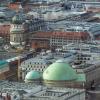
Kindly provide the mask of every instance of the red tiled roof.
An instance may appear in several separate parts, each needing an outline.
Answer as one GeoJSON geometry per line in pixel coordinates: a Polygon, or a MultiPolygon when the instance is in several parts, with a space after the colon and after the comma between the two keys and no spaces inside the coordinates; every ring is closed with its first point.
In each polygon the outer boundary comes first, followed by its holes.
{"type": "Polygon", "coordinates": [[[39,32],[33,35],[34,38],[44,38],[57,37],[65,37],[63,38],[71,37],[72,39],[73,35],[75,37],[80,37],[78,38],[82,37],[86,37],[90,35],[89,34],[85,32],[39,32]]]}
{"type": "Polygon", "coordinates": [[[53,34],[50,32],[39,32],[35,34],[34,33],[33,37],[44,38],[48,38],[53,34]]]}

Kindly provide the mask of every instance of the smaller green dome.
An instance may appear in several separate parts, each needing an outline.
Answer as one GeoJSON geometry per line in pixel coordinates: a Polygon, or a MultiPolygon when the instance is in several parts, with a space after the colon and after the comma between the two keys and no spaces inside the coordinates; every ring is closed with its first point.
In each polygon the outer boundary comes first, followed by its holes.
{"type": "Polygon", "coordinates": [[[12,23],[15,24],[22,24],[24,20],[23,21],[23,17],[19,15],[15,15],[12,19],[12,23]]]}
{"type": "Polygon", "coordinates": [[[41,78],[41,74],[37,71],[31,70],[33,71],[28,72],[26,76],[25,77],[25,81],[31,81],[32,80],[41,78]]]}

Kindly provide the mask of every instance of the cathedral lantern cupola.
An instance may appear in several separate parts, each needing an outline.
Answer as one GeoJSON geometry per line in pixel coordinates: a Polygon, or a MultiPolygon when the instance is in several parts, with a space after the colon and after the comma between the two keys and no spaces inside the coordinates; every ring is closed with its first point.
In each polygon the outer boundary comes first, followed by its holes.
{"type": "Polygon", "coordinates": [[[20,46],[24,47],[25,45],[26,38],[25,29],[25,22],[23,21],[25,21],[23,16],[22,16],[19,14],[15,15],[12,19],[12,21],[10,31],[10,44],[15,47],[17,48],[18,47],[22,47],[20,46]]]}

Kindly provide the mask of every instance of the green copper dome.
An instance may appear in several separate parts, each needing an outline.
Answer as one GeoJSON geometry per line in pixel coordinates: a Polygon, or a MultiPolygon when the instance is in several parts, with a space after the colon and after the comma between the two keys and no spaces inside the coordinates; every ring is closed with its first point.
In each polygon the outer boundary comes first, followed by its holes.
{"type": "Polygon", "coordinates": [[[12,23],[15,24],[22,24],[23,22],[23,17],[19,15],[15,15],[12,19],[12,23]]]}
{"type": "Polygon", "coordinates": [[[74,68],[73,70],[72,67],[70,65],[63,61],[59,60],[49,66],[44,72],[43,74],[43,78],[44,80],[48,80],[51,81],[49,80],[54,81],[58,81],[62,80],[65,81],[76,80],[77,79],[77,75],[75,71],[74,72],[74,68]]]}
{"type": "Polygon", "coordinates": [[[25,81],[29,81],[27,80],[31,81],[32,80],[41,78],[41,74],[37,71],[31,70],[33,71],[28,72],[26,76],[25,77],[25,81]]]}

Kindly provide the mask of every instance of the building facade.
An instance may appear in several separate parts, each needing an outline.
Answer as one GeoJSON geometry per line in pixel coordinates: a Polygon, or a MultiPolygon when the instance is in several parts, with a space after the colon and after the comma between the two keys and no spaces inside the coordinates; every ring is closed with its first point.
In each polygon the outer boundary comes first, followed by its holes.
{"type": "Polygon", "coordinates": [[[22,80],[24,80],[26,75],[27,75],[27,73],[33,70],[34,71],[36,71],[40,73],[44,73],[42,72],[47,68],[50,63],[48,60],[40,58],[36,57],[38,58],[32,58],[21,63],[20,68],[20,75],[22,80]]]}
{"type": "Polygon", "coordinates": [[[25,46],[27,34],[26,33],[27,28],[25,27],[24,18],[22,16],[18,15],[17,15],[13,17],[11,26],[10,31],[10,44],[13,46],[18,47],[16,46],[20,47],[18,46],[23,46],[24,47],[25,46]]]}
{"type": "Polygon", "coordinates": [[[55,31],[51,32],[39,32],[35,34],[32,36],[32,41],[31,39],[32,45],[31,43],[32,48],[36,49],[39,48],[53,48],[62,47],[63,45],[67,45],[69,43],[79,43],[84,41],[84,42],[88,40],[89,36],[89,34],[85,32],[66,32],[55,31]]]}

